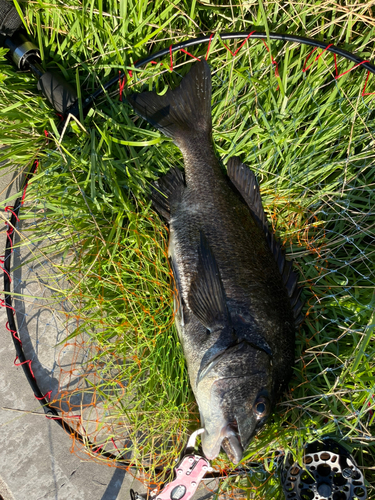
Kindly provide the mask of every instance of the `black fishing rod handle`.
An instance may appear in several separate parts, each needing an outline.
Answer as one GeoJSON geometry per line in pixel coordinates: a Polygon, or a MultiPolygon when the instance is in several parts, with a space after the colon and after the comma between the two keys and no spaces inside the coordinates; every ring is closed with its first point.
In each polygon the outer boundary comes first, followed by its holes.
{"type": "Polygon", "coordinates": [[[22,21],[17,11],[12,2],[5,0],[0,0],[0,34],[4,37],[11,36],[21,27],[22,21]]]}
{"type": "Polygon", "coordinates": [[[36,86],[45,96],[56,111],[65,117],[69,111],[76,116],[78,107],[73,105],[77,102],[77,94],[75,89],[65,80],[61,74],[52,71],[48,71],[41,75],[36,86]]]}

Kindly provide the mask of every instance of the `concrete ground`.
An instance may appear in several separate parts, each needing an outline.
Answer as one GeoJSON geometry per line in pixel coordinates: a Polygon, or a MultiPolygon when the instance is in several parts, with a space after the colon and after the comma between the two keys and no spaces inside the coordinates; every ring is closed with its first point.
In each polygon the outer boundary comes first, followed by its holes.
{"type": "MultiPolygon", "coordinates": [[[[0,307],[0,500],[130,500],[130,487],[139,492],[145,492],[144,486],[123,470],[110,467],[90,461],[83,461],[71,452],[72,440],[55,422],[44,417],[43,411],[34,396],[21,367],[14,366],[15,351],[11,335],[6,329],[6,310],[0,307]]],[[[66,326],[52,308],[36,306],[31,299],[28,303],[26,299],[14,302],[19,332],[29,359],[32,359],[32,366],[42,391],[58,390],[56,342],[66,335],[66,326]]],[[[14,290],[20,293],[33,296],[48,293],[44,287],[43,268],[30,263],[12,271],[14,290]]],[[[8,215],[4,211],[4,200],[20,189],[20,180],[16,173],[0,171],[0,215],[7,219],[8,215]]],[[[26,245],[25,249],[14,253],[14,267],[26,263],[36,249],[26,245]]],[[[6,226],[0,223],[0,255],[4,254],[6,239],[6,226]]],[[[211,494],[202,486],[195,495],[195,499],[209,498],[211,494]]],[[[1,288],[2,290],[2,274],[0,270],[1,288]]],[[[210,490],[216,485],[211,483],[210,490]]]]}

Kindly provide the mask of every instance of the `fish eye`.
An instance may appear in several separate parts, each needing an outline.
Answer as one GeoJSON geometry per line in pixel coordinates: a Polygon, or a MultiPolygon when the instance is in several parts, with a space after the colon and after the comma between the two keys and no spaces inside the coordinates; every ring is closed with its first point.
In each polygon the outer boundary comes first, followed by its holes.
{"type": "Polygon", "coordinates": [[[253,408],[254,410],[255,415],[258,420],[261,419],[267,415],[269,411],[269,400],[261,395],[256,401],[253,408]]]}

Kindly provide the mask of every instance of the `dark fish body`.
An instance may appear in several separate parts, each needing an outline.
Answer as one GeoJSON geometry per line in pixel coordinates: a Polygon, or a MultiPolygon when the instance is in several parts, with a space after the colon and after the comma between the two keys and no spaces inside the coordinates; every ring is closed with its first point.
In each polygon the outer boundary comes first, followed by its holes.
{"type": "Polygon", "coordinates": [[[185,174],[174,168],[155,185],[153,200],[156,210],[167,219],[170,229],[169,255],[177,289],[175,304],[175,320],[187,362],[191,384],[200,410],[202,425],[205,429],[202,439],[203,450],[208,459],[216,458],[222,445],[232,462],[238,462],[254,433],[267,419],[278,395],[289,379],[294,361],[295,331],[295,320],[301,309],[296,275],[284,257],[279,244],[269,230],[255,177],[251,170],[236,158],[231,158],[228,163],[228,175],[224,174],[215,155],[211,134],[211,81],[209,68],[205,60],[195,64],[178,88],[161,96],[151,91],[130,96],[129,101],[138,113],[174,140],[184,156],[185,174]]]}

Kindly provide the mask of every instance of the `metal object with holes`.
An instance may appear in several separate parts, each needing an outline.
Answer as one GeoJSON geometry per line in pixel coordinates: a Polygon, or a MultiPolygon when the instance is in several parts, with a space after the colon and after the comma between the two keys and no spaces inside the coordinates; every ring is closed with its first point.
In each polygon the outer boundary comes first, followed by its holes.
{"type": "Polygon", "coordinates": [[[315,442],[308,445],[303,460],[304,466],[292,461],[291,455],[287,456],[285,463],[282,467],[281,474],[281,481],[285,496],[287,500],[364,500],[368,497],[362,472],[358,468],[353,458],[347,450],[331,439],[326,439],[323,443],[315,442]]]}

